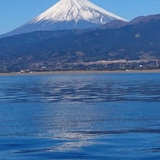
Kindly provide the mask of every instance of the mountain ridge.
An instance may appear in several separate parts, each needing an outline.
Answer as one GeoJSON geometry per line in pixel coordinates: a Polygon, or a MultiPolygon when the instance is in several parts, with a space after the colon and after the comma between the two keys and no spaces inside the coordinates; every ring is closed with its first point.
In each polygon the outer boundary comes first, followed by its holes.
{"type": "Polygon", "coordinates": [[[151,66],[155,65],[155,61],[160,61],[160,50],[159,52],[160,44],[160,29],[160,22],[159,15],[155,15],[147,21],[143,19],[137,23],[128,25],[118,28],[97,29],[81,30],[50,31],[39,31],[17,35],[0,39],[0,59],[1,65],[7,65],[6,69],[13,71],[17,71],[28,68],[32,70],[36,68],[40,70],[44,67],[51,70],[56,70],[59,65],[63,66],[64,69],[75,68],[78,64],[80,68],[84,68],[84,64],[87,64],[86,68],[90,66],[90,64],[104,62],[126,61],[126,63],[135,61],[134,66],[135,68],[139,61],[148,63],[152,60],[154,62],[151,66]]]}
{"type": "Polygon", "coordinates": [[[126,22],[127,21],[117,20],[113,20],[112,22],[105,24],[99,27],[102,29],[116,28],[120,28],[125,26],[134,25],[142,23],[146,23],[151,20],[156,19],[154,20],[159,20],[160,18],[160,14],[156,14],[156,15],[140,16],[135,18],[130,21],[126,22]]]}

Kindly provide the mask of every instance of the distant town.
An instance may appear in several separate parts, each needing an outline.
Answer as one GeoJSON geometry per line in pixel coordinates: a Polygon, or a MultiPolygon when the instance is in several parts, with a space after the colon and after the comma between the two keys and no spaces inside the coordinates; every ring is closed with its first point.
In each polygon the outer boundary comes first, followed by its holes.
{"type": "Polygon", "coordinates": [[[145,60],[134,60],[130,61],[122,60],[115,60],[113,61],[105,61],[89,62],[85,62],[69,63],[65,63],[59,62],[55,63],[49,62],[38,62],[30,64],[28,68],[28,66],[25,62],[25,64],[22,63],[22,67],[20,64],[14,66],[11,62],[10,64],[4,63],[5,64],[1,63],[0,66],[0,72],[2,73],[15,72],[26,73],[35,72],[60,71],[79,71],[83,70],[90,71],[102,71],[107,70],[105,71],[124,70],[126,71],[131,70],[147,70],[160,69],[160,60],[151,60],[153,61],[145,60]]]}

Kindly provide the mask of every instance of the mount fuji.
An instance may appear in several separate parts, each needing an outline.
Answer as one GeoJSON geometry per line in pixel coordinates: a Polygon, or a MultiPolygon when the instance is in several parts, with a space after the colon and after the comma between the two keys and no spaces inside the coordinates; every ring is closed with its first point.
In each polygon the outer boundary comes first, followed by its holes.
{"type": "Polygon", "coordinates": [[[32,20],[18,28],[12,31],[1,36],[2,37],[10,36],[19,34],[32,32],[37,31],[47,31],[60,30],[81,29],[95,28],[107,23],[108,23],[114,20],[119,20],[126,21],[125,19],[105,10],[98,6],[92,3],[88,0],[61,0],[44,12],[32,20]]]}

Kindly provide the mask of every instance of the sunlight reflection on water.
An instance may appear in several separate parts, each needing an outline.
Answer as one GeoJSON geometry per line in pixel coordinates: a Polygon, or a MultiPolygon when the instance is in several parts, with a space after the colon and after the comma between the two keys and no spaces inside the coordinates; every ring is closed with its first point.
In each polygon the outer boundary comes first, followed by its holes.
{"type": "Polygon", "coordinates": [[[73,75],[53,75],[0,77],[0,110],[0,159],[18,160],[39,159],[39,160],[46,159],[111,159],[125,158],[128,159],[145,158],[156,159],[160,158],[159,140],[160,128],[160,121],[159,117],[160,111],[160,74],[134,74],[91,74],[85,75],[81,74],[73,75]]]}

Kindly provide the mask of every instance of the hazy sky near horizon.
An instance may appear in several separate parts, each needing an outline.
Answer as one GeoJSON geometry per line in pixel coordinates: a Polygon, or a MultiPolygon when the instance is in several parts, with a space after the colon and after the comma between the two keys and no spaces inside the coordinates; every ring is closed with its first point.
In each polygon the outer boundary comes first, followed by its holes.
{"type": "MultiPolygon", "coordinates": [[[[0,0],[0,34],[2,34],[10,31],[22,25],[35,17],[59,1],[60,0],[0,0]]],[[[107,10],[124,18],[128,20],[132,20],[134,18],[138,16],[154,14],[159,14],[160,12],[160,0],[89,0],[93,3],[107,10]]]]}

